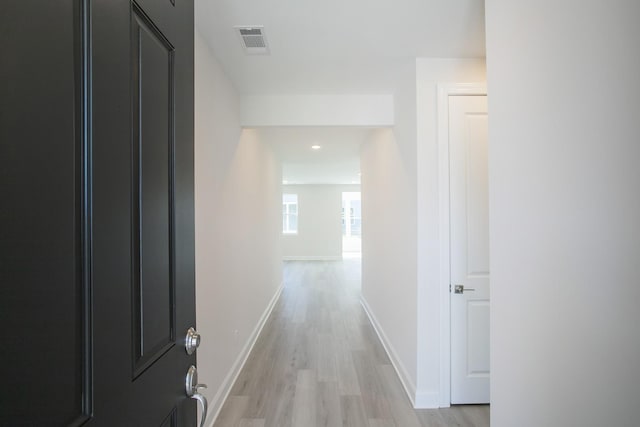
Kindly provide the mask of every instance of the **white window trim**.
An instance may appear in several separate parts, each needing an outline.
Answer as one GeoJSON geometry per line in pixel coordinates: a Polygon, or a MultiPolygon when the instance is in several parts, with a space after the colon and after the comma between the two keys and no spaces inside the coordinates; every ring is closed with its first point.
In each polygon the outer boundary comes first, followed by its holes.
{"type": "Polygon", "coordinates": [[[285,224],[282,231],[283,235],[298,235],[298,224],[296,224],[296,229],[294,230],[291,229],[289,221],[291,215],[295,215],[299,219],[299,209],[297,197],[297,194],[287,193],[288,194],[295,196],[296,202],[285,202],[283,199],[283,217],[285,224]],[[290,213],[290,207],[296,205],[296,213],[294,214],[290,213]]]}

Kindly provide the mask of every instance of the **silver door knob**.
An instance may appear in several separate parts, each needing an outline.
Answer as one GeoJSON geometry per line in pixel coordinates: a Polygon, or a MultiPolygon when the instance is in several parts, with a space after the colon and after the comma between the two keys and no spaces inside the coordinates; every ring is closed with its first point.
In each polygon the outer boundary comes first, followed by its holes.
{"type": "Polygon", "coordinates": [[[200,427],[204,427],[206,418],[207,417],[208,403],[206,399],[199,391],[201,389],[207,388],[207,384],[198,384],[198,379],[197,368],[192,365],[189,369],[186,376],[185,385],[185,389],[187,396],[198,401],[201,406],[202,410],[201,421],[199,425],[200,427]]]}
{"type": "Polygon", "coordinates": [[[201,338],[200,334],[192,327],[190,327],[187,332],[185,340],[185,348],[188,355],[193,354],[200,344],[201,338]]]}

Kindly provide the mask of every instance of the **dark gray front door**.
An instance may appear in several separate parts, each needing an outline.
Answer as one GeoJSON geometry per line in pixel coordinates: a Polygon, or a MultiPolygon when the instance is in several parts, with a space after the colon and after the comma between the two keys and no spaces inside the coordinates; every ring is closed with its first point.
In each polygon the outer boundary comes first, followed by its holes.
{"type": "Polygon", "coordinates": [[[193,0],[170,0],[10,0],[3,3],[0,24],[4,53],[0,71],[0,186],[2,202],[0,209],[0,321],[3,329],[0,353],[0,425],[195,426],[195,401],[185,396],[185,376],[196,357],[185,352],[184,337],[188,328],[195,325],[193,179],[193,0]]]}

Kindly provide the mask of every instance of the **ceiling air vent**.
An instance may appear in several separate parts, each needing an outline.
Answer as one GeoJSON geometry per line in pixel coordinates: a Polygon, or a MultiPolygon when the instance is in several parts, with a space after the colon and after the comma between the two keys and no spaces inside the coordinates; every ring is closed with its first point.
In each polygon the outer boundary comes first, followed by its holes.
{"type": "Polygon", "coordinates": [[[246,54],[268,54],[269,50],[265,35],[263,26],[236,26],[235,29],[239,35],[243,47],[246,54]]]}

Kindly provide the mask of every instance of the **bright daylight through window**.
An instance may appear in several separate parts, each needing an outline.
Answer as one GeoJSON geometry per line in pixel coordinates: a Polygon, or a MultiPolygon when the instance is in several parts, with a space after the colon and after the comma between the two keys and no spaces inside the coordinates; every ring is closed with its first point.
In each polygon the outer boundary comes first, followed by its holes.
{"type": "Polygon", "coordinates": [[[283,194],[283,234],[296,234],[298,231],[298,201],[297,194],[283,194]]]}

